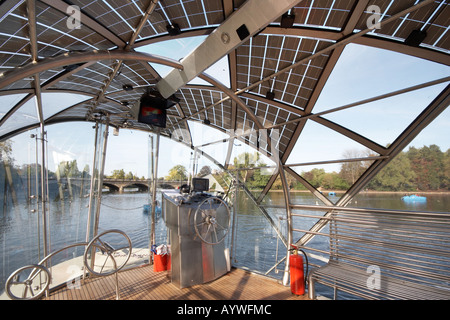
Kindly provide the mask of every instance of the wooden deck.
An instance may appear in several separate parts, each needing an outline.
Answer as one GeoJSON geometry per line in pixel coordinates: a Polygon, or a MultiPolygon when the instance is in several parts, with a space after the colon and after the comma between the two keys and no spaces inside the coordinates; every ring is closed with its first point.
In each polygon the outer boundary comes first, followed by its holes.
{"type": "MultiPolygon", "coordinates": [[[[283,286],[275,280],[240,269],[232,269],[229,273],[214,281],[201,285],[181,289],[171,282],[167,271],[159,272],[153,272],[153,266],[145,266],[119,272],[119,292],[121,300],[307,300],[307,293],[303,296],[292,295],[289,287],[283,286]]],[[[79,289],[69,289],[65,287],[50,293],[46,300],[116,300],[115,285],[115,275],[83,280],[79,289]]]]}

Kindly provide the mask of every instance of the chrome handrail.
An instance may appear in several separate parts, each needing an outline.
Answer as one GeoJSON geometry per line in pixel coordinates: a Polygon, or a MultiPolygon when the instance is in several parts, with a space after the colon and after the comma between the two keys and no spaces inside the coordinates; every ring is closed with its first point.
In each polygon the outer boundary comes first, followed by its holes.
{"type": "MultiPolygon", "coordinates": [[[[47,269],[45,265],[48,260],[55,255],[65,250],[78,246],[86,246],[83,258],[83,263],[86,270],[98,276],[107,276],[112,274],[116,274],[116,299],[119,300],[118,273],[126,264],[131,256],[132,246],[130,238],[122,231],[117,229],[113,229],[104,232],[96,236],[89,242],[81,242],[72,244],[64,247],[49,254],[36,265],[31,265],[22,267],[13,272],[8,278],[6,282],[6,293],[11,300],[35,300],[40,298],[45,292],[48,296],[48,289],[51,277],[51,272],[47,269]],[[95,246],[106,252],[113,262],[114,267],[113,270],[106,273],[96,272],[87,264],[87,253],[92,250],[91,246],[95,246]],[[109,233],[118,233],[123,235],[128,242],[129,246],[116,249],[112,248],[111,246],[99,240],[103,236],[109,233]],[[40,272],[46,272],[46,278],[45,285],[42,289],[42,286],[36,295],[31,288],[32,282],[40,272]],[[115,251],[124,249],[129,247],[129,252],[125,261],[118,268],[116,262],[112,254],[115,251]],[[22,297],[17,297],[11,292],[10,287],[14,284],[21,284],[25,285],[22,297]],[[29,276],[23,282],[16,281],[19,277],[20,272],[32,268],[33,268],[29,276]],[[26,296],[29,289],[31,296],[27,298],[26,296]],[[100,241],[100,245],[96,244],[97,241],[100,241]]],[[[85,275],[83,272],[83,279],[85,275]]]]}

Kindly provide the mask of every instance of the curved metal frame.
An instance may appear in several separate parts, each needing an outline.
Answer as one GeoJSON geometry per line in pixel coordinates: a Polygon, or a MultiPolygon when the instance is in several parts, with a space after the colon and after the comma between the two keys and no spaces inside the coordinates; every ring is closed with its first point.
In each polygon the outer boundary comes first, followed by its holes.
{"type": "Polygon", "coordinates": [[[51,273],[44,265],[51,257],[65,250],[78,246],[86,246],[86,247],[83,257],[83,263],[86,269],[91,273],[98,276],[107,276],[112,274],[116,274],[116,299],[119,300],[118,276],[117,274],[127,263],[131,255],[132,245],[130,238],[123,231],[116,229],[111,229],[100,234],[94,237],[89,243],[85,242],[76,243],[62,248],[49,254],[38,263],[39,264],[25,266],[18,269],[9,276],[5,284],[7,296],[14,300],[34,300],[40,298],[48,289],[51,278],[51,273]],[[95,272],[89,265],[87,258],[88,253],[93,249],[92,246],[98,247],[101,250],[106,252],[113,262],[114,268],[113,270],[105,273],[99,272],[95,272]],[[118,233],[123,235],[128,242],[129,246],[116,249],[100,241],[101,246],[94,243],[107,233],[118,233]],[[30,292],[34,292],[31,287],[32,282],[41,272],[46,272],[46,277],[45,286],[40,289],[37,294],[32,293],[30,298],[25,297],[29,288],[30,292]],[[112,253],[118,250],[121,250],[125,248],[129,248],[129,252],[124,262],[118,267],[112,253]],[[22,299],[16,296],[9,290],[12,284],[23,284],[26,286],[24,290],[22,299]],[[13,282],[19,273],[29,268],[33,268],[33,270],[27,278],[22,282],[13,282]],[[38,272],[35,270],[37,269],[42,270],[38,272]]]}
{"type": "MultiPolygon", "coordinates": [[[[351,43],[363,44],[409,54],[434,61],[446,63],[447,54],[423,48],[414,48],[373,37],[364,36],[371,30],[363,30],[357,33],[352,33],[358,20],[361,16],[367,1],[361,1],[353,11],[348,23],[342,33],[336,33],[329,31],[297,28],[289,30],[289,34],[300,36],[310,36],[334,40],[333,44],[285,68],[273,73],[243,89],[234,92],[208,76],[204,75],[199,76],[220,89],[232,99],[233,104],[244,110],[255,123],[259,129],[263,128],[255,115],[242,101],[237,95],[246,95],[245,91],[249,91],[263,82],[275,78],[297,66],[322,54],[330,52],[329,62],[324,71],[304,114],[299,120],[294,136],[279,162],[275,161],[279,167],[277,172],[273,176],[257,201],[258,203],[270,188],[278,175],[282,177],[283,190],[285,194],[286,213],[289,218],[291,204],[289,198],[289,191],[284,176],[284,169],[303,184],[308,185],[299,175],[294,172],[286,162],[298,137],[302,132],[304,123],[307,117],[318,117],[311,114],[312,107],[346,44],[351,43]]],[[[143,62],[152,62],[168,65],[181,70],[183,65],[175,61],[129,50],[144,45],[153,38],[136,43],[137,36],[145,23],[145,19],[154,8],[152,1],[127,45],[124,41],[117,37],[107,29],[83,14],[83,21],[108,40],[116,44],[120,48],[109,51],[94,51],[86,53],[69,53],[53,58],[37,61],[36,9],[29,2],[29,14],[34,22],[30,24],[30,43],[32,51],[33,62],[0,75],[0,88],[4,87],[26,77],[34,77],[37,81],[39,72],[66,65],[104,60],[135,60],[143,62]]],[[[348,191],[338,204],[343,206],[377,173],[405,146],[405,142],[410,141],[432,120],[449,105],[449,86],[439,96],[395,141],[389,148],[383,149],[383,157],[376,161],[348,191]]],[[[426,0],[380,22],[384,25],[391,22],[408,13],[434,2],[433,0],[426,0]]],[[[53,2],[45,0],[43,2],[59,10],[64,11],[63,1],[53,2]]],[[[0,121],[1,126],[19,107],[14,107],[0,121]]],[[[328,121],[327,126],[338,132],[346,129],[328,121]]],[[[36,80],[34,95],[40,98],[42,88],[36,80]]],[[[264,32],[270,33],[281,32],[280,28],[269,26],[264,32]]],[[[312,229],[319,229],[324,226],[325,216],[312,229]]],[[[297,242],[306,243],[311,237],[307,235],[297,242]]],[[[213,105],[206,107],[200,111],[205,111],[209,108],[224,101],[223,100],[213,105]]],[[[186,32],[199,33],[206,32],[203,30],[195,30],[186,32]]],[[[315,194],[315,187],[307,186],[310,191],[315,194]]],[[[120,61],[115,67],[114,75],[119,67],[120,61]]],[[[189,119],[184,117],[179,122],[189,119]]],[[[229,139],[230,146],[234,139],[229,139]]],[[[40,121],[48,123],[49,119],[40,121]]],[[[103,91],[101,97],[105,99],[103,91]]],[[[186,36],[185,31],[181,37],[186,36]]],[[[164,36],[156,38],[161,40],[164,36]]],[[[96,102],[95,97],[92,101],[96,102]]],[[[366,139],[368,143],[372,142],[366,139]]]]}
{"type": "Polygon", "coordinates": [[[161,64],[182,70],[183,67],[180,63],[172,59],[162,57],[145,53],[117,49],[115,50],[96,50],[89,52],[76,52],[68,53],[52,58],[46,58],[37,62],[33,62],[4,73],[0,78],[0,89],[24,78],[30,77],[35,74],[43,72],[50,69],[76,64],[93,61],[110,60],[131,60],[161,64]]]}
{"type": "Polygon", "coordinates": [[[48,269],[42,265],[38,264],[36,265],[30,265],[22,267],[18,269],[9,276],[6,282],[6,290],[7,296],[13,300],[35,300],[41,297],[45,292],[48,288],[50,283],[51,275],[48,269]],[[46,274],[45,285],[39,289],[39,291],[35,294],[31,286],[33,281],[42,271],[46,274]],[[11,286],[19,284],[26,285],[21,297],[15,296],[11,291],[11,286]],[[27,269],[33,269],[29,276],[23,281],[17,281],[20,273],[27,269]],[[28,290],[32,295],[27,299],[28,290]]]}
{"type": "MultiPolygon", "coordinates": [[[[84,253],[83,258],[83,262],[88,271],[93,274],[99,276],[107,276],[116,273],[125,266],[129,259],[131,255],[132,248],[132,244],[130,238],[122,231],[117,229],[113,229],[104,232],[94,237],[88,244],[84,253]],[[103,253],[104,251],[113,262],[115,268],[110,271],[106,272],[99,271],[101,272],[94,271],[89,262],[88,261],[88,256],[94,248],[99,248],[103,253]],[[100,238],[105,235],[110,233],[118,233],[124,236],[128,243],[128,246],[115,249],[108,244],[101,241],[100,238]],[[129,247],[129,251],[125,260],[120,266],[117,266],[116,262],[113,256],[113,252],[120,250],[125,249],[129,247]],[[99,240],[100,245],[95,243],[99,240]]],[[[103,270],[104,264],[103,266],[101,270],[103,270]]]]}

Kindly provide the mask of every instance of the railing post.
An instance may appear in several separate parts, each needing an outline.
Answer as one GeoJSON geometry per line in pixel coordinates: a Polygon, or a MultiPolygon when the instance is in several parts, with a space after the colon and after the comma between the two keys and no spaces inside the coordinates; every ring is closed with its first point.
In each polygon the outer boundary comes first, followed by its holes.
{"type": "Polygon", "coordinates": [[[283,166],[279,165],[279,173],[282,184],[285,201],[286,209],[287,231],[287,241],[286,256],[285,269],[283,277],[283,285],[287,286],[289,282],[289,271],[290,267],[289,258],[290,253],[289,248],[290,250],[290,244],[292,244],[292,235],[293,233],[292,228],[292,224],[291,205],[289,189],[284,170],[283,166]]]}
{"type": "MultiPolygon", "coordinates": [[[[88,242],[96,236],[98,232],[98,226],[100,211],[102,193],[103,183],[103,178],[106,154],[108,136],[109,132],[109,117],[107,117],[105,125],[100,122],[96,123],[96,127],[94,155],[94,160],[91,179],[88,214],[86,237],[86,242],[88,242]]],[[[90,262],[93,263],[93,256],[90,262]]]]}

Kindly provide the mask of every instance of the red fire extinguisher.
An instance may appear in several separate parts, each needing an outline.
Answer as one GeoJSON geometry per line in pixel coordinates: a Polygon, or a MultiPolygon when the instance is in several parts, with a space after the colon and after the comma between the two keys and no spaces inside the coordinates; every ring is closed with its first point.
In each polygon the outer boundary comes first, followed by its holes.
{"type": "MultiPolygon", "coordinates": [[[[305,292],[305,279],[303,263],[303,258],[298,253],[299,250],[298,247],[291,244],[294,249],[291,249],[292,253],[289,258],[290,269],[290,273],[291,293],[298,295],[303,295],[305,292]]],[[[307,260],[307,255],[301,250],[304,255],[307,260]]]]}

